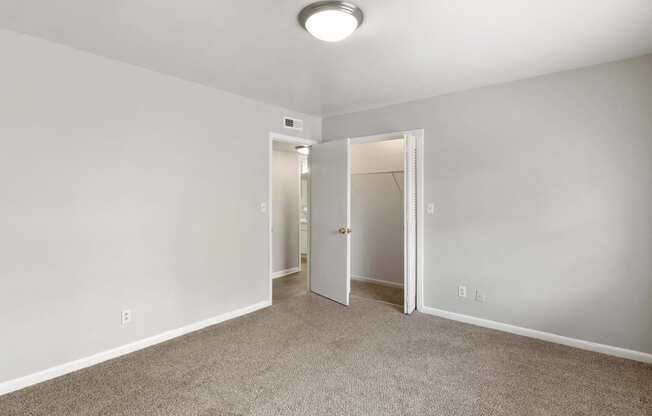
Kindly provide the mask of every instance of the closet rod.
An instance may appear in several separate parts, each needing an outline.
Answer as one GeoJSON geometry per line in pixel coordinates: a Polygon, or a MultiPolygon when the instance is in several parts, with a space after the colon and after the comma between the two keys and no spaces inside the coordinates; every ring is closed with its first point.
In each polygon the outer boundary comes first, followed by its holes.
{"type": "Polygon", "coordinates": [[[404,173],[404,169],[400,171],[383,171],[379,172],[359,173],[352,173],[351,175],[364,175],[385,174],[391,174],[392,177],[394,181],[399,192],[400,193],[402,194],[402,190],[395,176],[396,173],[404,173]]]}
{"type": "Polygon", "coordinates": [[[350,175],[364,175],[383,174],[387,174],[404,173],[404,170],[398,170],[396,171],[385,171],[373,172],[357,173],[353,173],[350,175]]]}

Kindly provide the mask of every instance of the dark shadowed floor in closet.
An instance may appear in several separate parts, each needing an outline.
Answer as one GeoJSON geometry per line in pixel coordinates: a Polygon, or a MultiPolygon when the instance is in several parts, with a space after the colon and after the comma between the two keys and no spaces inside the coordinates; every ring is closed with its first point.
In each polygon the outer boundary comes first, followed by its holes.
{"type": "MultiPolygon", "coordinates": [[[[304,295],[308,292],[307,271],[307,264],[305,260],[302,263],[302,271],[279,278],[273,280],[273,303],[284,301],[300,295],[304,295]]],[[[403,304],[403,289],[399,288],[354,280],[351,280],[351,296],[376,300],[402,306],[403,304]]]]}

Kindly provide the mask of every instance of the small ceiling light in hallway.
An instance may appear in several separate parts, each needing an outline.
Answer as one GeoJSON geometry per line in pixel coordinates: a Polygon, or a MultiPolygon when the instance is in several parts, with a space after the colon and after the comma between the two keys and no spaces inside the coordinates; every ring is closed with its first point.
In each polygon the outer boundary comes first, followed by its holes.
{"type": "Polygon", "coordinates": [[[352,34],[363,22],[363,14],[362,10],[353,4],[340,1],[321,1],[306,6],[299,14],[298,18],[301,25],[311,34],[318,39],[328,42],[335,42],[343,40],[352,34]]]}

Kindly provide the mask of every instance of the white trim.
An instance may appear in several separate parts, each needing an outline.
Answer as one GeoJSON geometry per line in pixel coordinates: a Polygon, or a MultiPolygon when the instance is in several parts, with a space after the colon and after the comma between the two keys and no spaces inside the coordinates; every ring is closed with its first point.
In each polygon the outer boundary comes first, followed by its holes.
{"type": "MultiPolygon", "coordinates": [[[[268,295],[268,301],[271,306],[272,302],[273,289],[272,284],[273,277],[272,264],[272,251],[273,247],[272,224],[273,219],[272,214],[273,187],[272,172],[273,142],[275,141],[293,144],[311,146],[320,142],[310,139],[306,139],[273,132],[270,132],[268,138],[268,184],[267,207],[268,231],[268,272],[269,276],[268,295]]],[[[299,243],[299,267],[301,267],[301,249],[299,243]]],[[[308,271],[308,284],[310,284],[310,268],[308,271]]],[[[310,257],[310,246],[308,246],[308,260],[310,257]]],[[[311,217],[309,211],[309,222],[311,217]]],[[[309,164],[310,159],[307,159],[309,164]]]]}
{"type": "MultiPolygon", "coordinates": [[[[351,227],[351,164],[352,166],[351,157],[351,139],[347,137],[346,142],[346,226],[350,231],[351,227]]],[[[346,283],[347,287],[346,300],[346,306],[350,306],[351,282],[351,234],[349,231],[346,235],[346,283]]]]}
{"type": "Polygon", "coordinates": [[[264,301],[200,321],[175,329],[171,330],[115,348],[73,361],[22,377],[0,383],[0,396],[33,385],[88,367],[98,364],[102,362],[128,354],[213,325],[248,314],[271,305],[270,301],[264,301]]]}
{"type": "Polygon", "coordinates": [[[275,279],[283,277],[291,274],[300,272],[302,268],[298,267],[295,267],[287,269],[278,271],[272,273],[272,279],[275,279]]]}
{"type": "Polygon", "coordinates": [[[309,146],[320,143],[317,141],[312,139],[308,139],[297,137],[287,135],[278,133],[270,132],[269,137],[270,141],[275,141],[293,144],[309,146]]]}
{"type": "Polygon", "coordinates": [[[369,277],[358,275],[353,275],[352,273],[351,278],[353,280],[371,283],[385,286],[390,287],[398,288],[402,288],[405,286],[401,283],[398,283],[369,277]]]}
{"type": "Polygon", "coordinates": [[[506,332],[532,338],[586,350],[647,363],[652,363],[652,354],[597,343],[563,336],[551,333],[526,328],[461,314],[424,306],[421,311],[427,314],[438,316],[444,318],[478,326],[506,332]]]}

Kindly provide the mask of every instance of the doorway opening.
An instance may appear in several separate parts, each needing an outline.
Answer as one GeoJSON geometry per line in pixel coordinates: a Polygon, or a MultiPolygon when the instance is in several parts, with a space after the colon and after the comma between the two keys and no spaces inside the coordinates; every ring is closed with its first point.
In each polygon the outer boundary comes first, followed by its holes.
{"type": "Polygon", "coordinates": [[[309,192],[310,188],[309,179],[310,172],[308,154],[314,141],[271,133],[270,137],[269,150],[269,239],[270,301],[274,303],[281,302],[306,293],[309,288],[310,250],[309,237],[310,227],[309,192]]]}
{"type": "Polygon", "coordinates": [[[311,208],[310,243],[310,291],[344,305],[349,305],[351,293],[403,305],[403,312],[409,314],[422,305],[423,265],[423,130],[407,131],[318,143],[312,147],[310,157],[311,208]],[[366,167],[360,167],[356,153],[364,154],[363,146],[354,146],[375,143],[378,149],[392,146],[398,149],[392,156],[376,154],[366,155],[366,167]],[[391,222],[370,218],[383,216],[382,210],[392,211],[391,222]],[[393,157],[397,158],[396,165],[382,166],[381,162],[386,162],[393,157]],[[363,283],[385,286],[381,288],[360,287],[363,283]],[[390,289],[400,289],[402,280],[402,303],[400,290],[390,294],[390,289]],[[352,198],[358,212],[351,213],[352,198]],[[391,240],[388,247],[378,247],[391,240]],[[394,259],[382,265],[390,257],[394,259]],[[393,237],[386,236],[389,231],[393,237]]]}
{"type": "Polygon", "coordinates": [[[405,137],[400,136],[378,141],[359,143],[352,142],[350,146],[351,176],[351,276],[350,295],[370,299],[397,305],[402,309],[404,305],[405,225],[405,137]]]}

